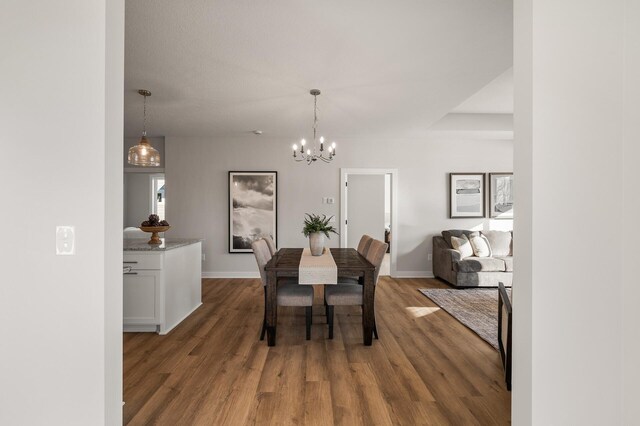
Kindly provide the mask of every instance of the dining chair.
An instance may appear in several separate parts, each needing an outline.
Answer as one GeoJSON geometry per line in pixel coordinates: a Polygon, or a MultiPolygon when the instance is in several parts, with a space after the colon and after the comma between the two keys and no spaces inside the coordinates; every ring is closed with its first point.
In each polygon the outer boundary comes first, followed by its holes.
{"type": "MultiPolygon", "coordinates": [[[[372,242],[374,238],[366,234],[361,237],[357,249],[358,253],[365,257],[366,257],[368,251],[370,247],[372,242]]],[[[338,279],[338,284],[359,284],[359,277],[355,276],[356,277],[342,277],[338,279]]]]}
{"type": "MultiPolygon", "coordinates": [[[[340,283],[336,285],[325,285],[325,301],[329,331],[329,339],[333,339],[334,311],[334,306],[355,305],[359,305],[363,308],[363,294],[364,286],[357,284],[346,284],[340,283]]],[[[378,240],[373,239],[367,251],[366,259],[375,266],[374,277],[374,296],[379,275],[380,267],[388,246],[388,244],[378,240]]],[[[378,339],[378,335],[375,318],[375,311],[373,329],[375,338],[378,339]]]]}
{"type": "MultiPolygon", "coordinates": [[[[286,279],[281,279],[277,284],[277,306],[304,306],[306,309],[306,340],[310,340],[312,316],[312,308],[314,293],[312,286],[298,284],[297,280],[293,281],[286,279]]],[[[259,340],[263,340],[266,332],[266,290],[267,278],[265,268],[272,256],[267,243],[263,238],[255,241],[251,244],[258,266],[264,290],[265,309],[262,328],[259,340]]]]}
{"type": "Polygon", "coordinates": [[[276,253],[277,249],[275,244],[273,240],[270,236],[266,236],[262,238],[264,239],[264,240],[267,244],[272,257],[275,253],[276,253]]]}

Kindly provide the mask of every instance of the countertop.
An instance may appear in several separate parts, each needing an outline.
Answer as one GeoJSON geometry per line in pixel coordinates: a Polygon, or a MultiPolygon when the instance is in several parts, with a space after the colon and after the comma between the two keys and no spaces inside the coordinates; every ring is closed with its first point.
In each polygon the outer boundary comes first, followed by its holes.
{"type": "Polygon", "coordinates": [[[168,238],[161,238],[162,244],[148,244],[149,239],[145,238],[139,238],[135,239],[123,239],[123,251],[164,251],[173,249],[197,243],[203,241],[200,239],[190,239],[168,238]]]}

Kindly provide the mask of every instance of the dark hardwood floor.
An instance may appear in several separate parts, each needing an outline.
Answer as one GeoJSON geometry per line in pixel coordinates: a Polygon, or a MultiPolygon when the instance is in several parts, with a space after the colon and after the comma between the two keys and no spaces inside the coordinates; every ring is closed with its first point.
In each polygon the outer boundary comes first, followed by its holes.
{"type": "Polygon", "coordinates": [[[360,307],[336,307],[334,340],[328,340],[320,286],[316,290],[311,341],[305,341],[304,308],[279,308],[277,346],[269,348],[266,341],[258,341],[263,315],[263,289],[258,279],[203,279],[203,305],[168,335],[162,336],[150,333],[126,333],[124,339],[124,424],[147,424],[174,425],[312,424],[369,425],[494,425],[509,424],[511,412],[510,395],[505,386],[499,353],[419,292],[418,287],[447,287],[435,279],[395,279],[381,277],[376,292],[376,316],[380,337],[370,348],[362,345],[360,307]]]}

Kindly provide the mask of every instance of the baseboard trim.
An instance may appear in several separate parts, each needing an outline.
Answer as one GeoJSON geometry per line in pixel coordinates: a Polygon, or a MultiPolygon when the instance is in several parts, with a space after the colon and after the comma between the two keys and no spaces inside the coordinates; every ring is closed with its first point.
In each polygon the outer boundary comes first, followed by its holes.
{"type": "Polygon", "coordinates": [[[396,276],[395,274],[394,278],[435,278],[433,271],[396,271],[396,276]]]}
{"type": "MultiPolygon", "coordinates": [[[[249,279],[260,278],[259,272],[233,271],[202,271],[202,278],[228,278],[249,279]]],[[[432,271],[397,271],[393,278],[434,278],[434,275],[432,271]]]]}
{"type": "Polygon", "coordinates": [[[246,278],[244,279],[253,278],[261,278],[258,271],[253,272],[237,271],[202,271],[202,278],[246,278]]]}

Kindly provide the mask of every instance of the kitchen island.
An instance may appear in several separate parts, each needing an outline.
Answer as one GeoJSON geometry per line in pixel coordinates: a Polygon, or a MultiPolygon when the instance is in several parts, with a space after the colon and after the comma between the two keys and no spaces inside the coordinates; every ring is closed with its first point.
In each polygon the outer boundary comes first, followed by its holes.
{"type": "Polygon", "coordinates": [[[128,332],[156,332],[162,335],[170,331],[201,305],[201,239],[179,239],[163,238],[160,245],[149,245],[146,239],[124,239],[124,253],[123,262],[128,271],[124,273],[123,288],[123,331],[128,332]]]}

